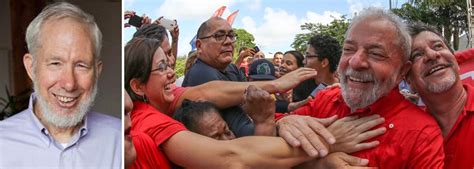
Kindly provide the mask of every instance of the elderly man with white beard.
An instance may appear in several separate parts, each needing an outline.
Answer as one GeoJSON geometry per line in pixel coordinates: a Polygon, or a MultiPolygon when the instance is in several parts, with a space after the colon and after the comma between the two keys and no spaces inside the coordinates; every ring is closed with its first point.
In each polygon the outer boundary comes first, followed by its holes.
{"type": "MultiPolygon", "coordinates": [[[[296,110],[289,115],[282,118],[276,123],[279,127],[279,134],[295,147],[299,145],[308,150],[333,153],[322,160],[316,161],[316,165],[327,169],[323,162],[332,161],[344,162],[350,166],[351,161],[344,161],[350,156],[345,153],[369,160],[368,167],[389,168],[443,168],[444,155],[443,150],[443,139],[439,128],[435,120],[428,114],[407,101],[398,91],[398,85],[412,65],[409,59],[411,47],[411,38],[407,30],[406,24],[402,22],[400,18],[389,12],[381,9],[369,8],[362,12],[353,19],[345,36],[343,50],[338,69],[341,87],[333,87],[319,92],[315,100],[296,110]],[[323,118],[336,115],[340,118],[347,116],[369,116],[374,114],[379,115],[385,120],[377,130],[367,132],[363,134],[375,136],[364,144],[356,146],[354,150],[334,149],[330,143],[327,151],[317,145],[320,141],[308,122],[312,117],[323,118]],[[378,145],[374,148],[357,152],[357,148],[378,145]],[[381,132],[385,134],[376,136],[373,132],[381,132]]],[[[364,128],[366,124],[349,126],[333,130],[330,125],[328,130],[334,132],[364,128]]],[[[355,141],[359,140],[361,136],[355,136],[351,138],[355,141]]],[[[335,138],[335,145],[342,141],[335,138]]]]}
{"type": "Polygon", "coordinates": [[[97,91],[97,82],[101,71],[102,65],[100,58],[102,35],[92,16],[73,5],[63,2],[49,5],[31,22],[27,29],[26,37],[29,53],[25,54],[23,60],[26,70],[34,85],[34,93],[31,95],[28,108],[16,115],[0,122],[0,168],[106,168],[121,168],[121,124],[119,119],[96,113],[89,110],[93,104],[97,91]]]}

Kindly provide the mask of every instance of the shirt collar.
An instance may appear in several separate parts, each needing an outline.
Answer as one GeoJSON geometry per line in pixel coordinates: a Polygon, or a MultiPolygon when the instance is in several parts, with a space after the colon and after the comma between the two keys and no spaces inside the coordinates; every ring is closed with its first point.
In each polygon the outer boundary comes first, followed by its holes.
{"type": "MultiPolygon", "coordinates": [[[[383,96],[376,101],[370,105],[364,108],[357,109],[353,114],[358,114],[367,113],[371,114],[373,113],[382,114],[390,112],[393,108],[394,106],[398,105],[403,101],[405,100],[403,96],[399,93],[398,87],[394,87],[387,95],[383,96]]],[[[342,92],[336,100],[342,103],[349,108],[343,99],[342,94],[342,92]]]]}
{"type": "Polygon", "coordinates": [[[465,108],[466,112],[470,113],[474,113],[474,87],[470,85],[464,84],[463,85],[464,89],[465,89],[467,94],[467,98],[465,108]]]}
{"type": "MultiPolygon", "coordinates": [[[[30,97],[28,106],[27,110],[29,113],[30,120],[36,129],[43,134],[49,139],[45,140],[42,141],[44,141],[49,144],[50,144],[53,139],[50,137],[49,132],[45,127],[40,121],[34,112],[34,104],[36,101],[37,97],[35,92],[33,92],[30,97]]],[[[84,118],[83,123],[83,124],[77,133],[73,136],[73,141],[77,134],[78,133],[80,134],[79,137],[83,137],[84,136],[88,133],[88,129],[89,125],[88,122],[88,118],[87,118],[89,113],[88,112],[84,118]]]]}

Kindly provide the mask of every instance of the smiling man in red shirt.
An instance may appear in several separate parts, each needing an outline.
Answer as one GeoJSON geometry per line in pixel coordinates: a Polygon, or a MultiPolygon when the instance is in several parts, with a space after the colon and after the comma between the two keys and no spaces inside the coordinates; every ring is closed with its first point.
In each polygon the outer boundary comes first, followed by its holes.
{"type": "Polygon", "coordinates": [[[435,117],[442,131],[444,139],[445,163],[445,168],[449,169],[466,168],[474,168],[474,162],[473,158],[474,154],[474,133],[474,87],[468,84],[463,84],[460,79],[459,66],[457,62],[452,49],[448,47],[446,41],[436,29],[427,25],[420,23],[416,23],[411,26],[411,33],[413,40],[411,59],[413,65],[407,79],[410,84],[420,95],[427,108],[426,111],[435,117]]]}
{"type": "MultiPolygon", "coordinates": [[[[378,114],[386,119],[382,126],[386,130],[384,135],[372,138],[365,146],[378,144],[377,147],[357,152],[347,152],[347,150],[340,150],[330,149],[330,152],[344,152],[356,156],[369,159],[369,167],[390,168],[443,168],[444,155],[443,150],[443,139],[439,128],[435,120],[428,114],[407,101],[398,91],[398,85],[411,66],[409,59],[411,39],[406,26],[398,17],[391,13],[380,9],[370,8],[361,13],[353,19],[346,34],[341,57],[338,68],[341,87],[333,87],[320,92],[314,100],[292,113],[297,115],[287,116],[278,121],[279,133],[292,133],[282,136],[291,143],[298,139],[302,144],[311,143],[314,137],[310,124],[294,123],[299,118],[308,118],[300,115],[322,118],[336,115],[340,118],[351,115],[362,116],[378,114]]],[[[348,126],[342,130],[349,130],[365,126],[348,126]]],[[[336,144],[341,140],[336,139],[336,144]]],[[[359,139],[354,136],[354,140],[359,139]]]]}

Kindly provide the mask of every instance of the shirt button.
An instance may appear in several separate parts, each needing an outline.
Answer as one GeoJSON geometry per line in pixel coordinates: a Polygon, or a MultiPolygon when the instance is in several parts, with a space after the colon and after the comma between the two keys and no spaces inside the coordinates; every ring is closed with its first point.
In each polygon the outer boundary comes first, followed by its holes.
{"type": "Polygon", "coordinates": [[[389,126],[390,129],[394,128],[394,124],[392,123],[390,123],[389,126]]]}

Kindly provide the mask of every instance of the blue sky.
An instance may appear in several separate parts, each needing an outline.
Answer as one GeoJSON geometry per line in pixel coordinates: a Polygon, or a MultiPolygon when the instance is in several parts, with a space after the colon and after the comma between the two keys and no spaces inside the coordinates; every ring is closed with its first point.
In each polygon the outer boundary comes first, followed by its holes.
{"type": "MultiPolygon", "coordinates": [[[[337,17],[345,15],[351,18],[353,14],[367,7],[372,6],[380,7],[388,9],[389,5],[389,0],[124,0],[123,6],[124,10],[133,10],[139,15],[145,14],[154,20],[162,16],[166,18],[177,20],[180,29],[180,33],[178,51],[178,56],[186,55],[191,49],[189,42],[194,36],[200,24],[207,19],[221,6],[228,6],[223,15],[225,19],[232,11],[239,10],[239,13],[235,19],[233,26],[235,28],[243,28],[254,35],[256,44],[264,51],[267,57],[272,57],[273,52],[291,50],[290,46],[296,34],[301,32],[300,25],[306,22],[321,23],[326,24],[333,20],[330,16],[337,17]]],[[[136,28],[125,28],[123,32],[123,44],[130,40],[136,28]]],[[[407,0],[392,0],[392,7],[400,6],[407,0]]]]}

